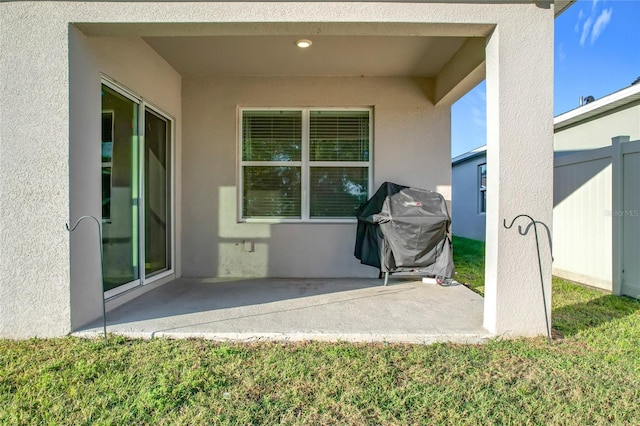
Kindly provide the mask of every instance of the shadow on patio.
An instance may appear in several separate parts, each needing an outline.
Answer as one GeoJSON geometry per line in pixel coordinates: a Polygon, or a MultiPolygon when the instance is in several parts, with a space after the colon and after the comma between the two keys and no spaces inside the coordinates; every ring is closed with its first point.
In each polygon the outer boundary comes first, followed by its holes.
{"type": "MultiPolygon", "coordinates": [[[[411,342],[416,343],[449,342],[479,342],[491,336],[482,326],[483,316],[483,298],[462,285],[447,287],[424,284],[420,280],[392,278],[389,286],[383,287],[381,280],[371,279],[180,279],[153,290],[107,313],[108,332],[117,334],[147,338],[164,336],[174,338],[200,337],[218,340],[323,340],[411,342]]],[[[73,334],[81,336],[94,336],[101,333],[101,321],[97,322],[73,334]]]]}

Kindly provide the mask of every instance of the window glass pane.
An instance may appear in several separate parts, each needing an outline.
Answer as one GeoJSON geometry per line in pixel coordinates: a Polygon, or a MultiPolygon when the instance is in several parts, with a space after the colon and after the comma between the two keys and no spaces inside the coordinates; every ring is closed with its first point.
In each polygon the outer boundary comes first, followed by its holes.
{"type": "Polygon", "coordinates": [[[486,183],[487,185],[486,178],[486,164],[479,165],[479,212],[483,213],[486,212],[486,183]]]}
{"type": "Polygon", "coordinates": [[[102,160],[102,221],[109,221],[111,217],[111,174],[112,162],[113,140],[114,111],[102,111],[102,140],[101,144],[102,160]]]}
{"type": "Polygon", "coordinates": [[[242,161],[300,161],[302,141],[301,134],[301,111],[244,111],[242,122],[242,161]]]}
{"type": "Polygon", "coordinates": [[[243,217],[247,218],[254,217],[294,217],[299,218],[301,214],[301,167],[290,167],[268,166],[251,167],[247,166],[243,170],[243,217]]]}
{"type": "Polygon", "coordinates": [[[110,165],[107,167],[102,166],[102,218],[103,222],[108,222],[111,218],[111,175],[112,169],[110,165]]]}
{"type": "Polygon", "coordinates": [[[368,199],[368,168],[364,167],[311,167],[310,172],[310,217],[354,217],[356,209],[368,199]]]}
{"type": "Polygon", "coordinates": [[[138,207],[137,202],[139,197],[138,178],[139,174],[138,159],[138,105],[132,101],[106,86],[102,86],[102,138],[101,142],[102,154],[102,203],[103,225],[102,229],[103,243],[103,284],[106,291],[138,279],[139,275],[138,207]]]}
{"type": "Polygon", "coordinates": [[[144,171],[145,199],[145,269],[147,277],[170,268],[170,238],[171,234],[170,217],[170,129],[170,122],[149,110],[145,110],[145,153],[144,157],[145,167],[144,171]]]}
{"type": "Polygon", "coordinates": [[[310,111],[310,161],[369,161],[369,111],[310,111]]]}

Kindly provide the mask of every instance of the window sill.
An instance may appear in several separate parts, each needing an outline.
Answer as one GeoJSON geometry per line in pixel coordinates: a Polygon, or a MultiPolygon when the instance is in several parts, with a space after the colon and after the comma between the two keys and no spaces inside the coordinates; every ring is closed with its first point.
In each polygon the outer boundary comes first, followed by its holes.
{"type": "Polygon", "coordinates": [[[238,223],[245,223],[250,224],[254,223],[265,224],[357,224],[357,218],[338,218],[316,219],[295,219],[273,218],[274,219],[266,218],[244,218],[238,220],[238,223]]]}

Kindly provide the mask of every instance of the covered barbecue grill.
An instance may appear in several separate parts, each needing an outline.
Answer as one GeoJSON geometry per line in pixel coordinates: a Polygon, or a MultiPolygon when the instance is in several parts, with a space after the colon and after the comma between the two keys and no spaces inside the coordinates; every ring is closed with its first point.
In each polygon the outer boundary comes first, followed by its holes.
{"type": "Polygon", "coordinates": [[[385,286],[390,272],[412,272],[426,276],[433,276],[443,279],[452,278],[454,273],[452,248],[449,232],[451,221],[444,199],[439,193],[385,182],[371,198],[357,210],[358,223],[355,250],[355,256],[364,264],[378,268],[385,276],[385,286]]]}

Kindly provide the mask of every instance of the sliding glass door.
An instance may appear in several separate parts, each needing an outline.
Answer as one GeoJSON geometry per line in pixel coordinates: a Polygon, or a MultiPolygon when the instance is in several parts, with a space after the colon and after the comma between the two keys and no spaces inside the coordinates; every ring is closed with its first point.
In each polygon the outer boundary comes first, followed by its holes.
{"type": "Polygon", "coordinates": [[[103,263],[104,291],[112,295],[141,284],[172,269],[171,182],[171,121],[136,97],[111,85],[102,84],[102,138],[101,142],[102,158],[102,191],[103,263]]]}

